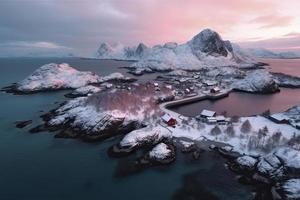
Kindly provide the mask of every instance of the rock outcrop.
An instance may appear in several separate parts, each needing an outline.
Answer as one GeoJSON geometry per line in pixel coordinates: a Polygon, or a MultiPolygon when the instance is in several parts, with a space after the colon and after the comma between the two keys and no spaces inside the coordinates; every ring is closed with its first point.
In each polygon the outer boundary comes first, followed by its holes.
{"type": "Polygon", "coordinates": [[[254,93],[272,93],[280,91],[278,85],[275,81],[272,76],[268,71],[264,70],[255,70],[247,73],[246,77],[240,80],[235,81],[232,85],[232,88],[236,90],[254,93]]]}

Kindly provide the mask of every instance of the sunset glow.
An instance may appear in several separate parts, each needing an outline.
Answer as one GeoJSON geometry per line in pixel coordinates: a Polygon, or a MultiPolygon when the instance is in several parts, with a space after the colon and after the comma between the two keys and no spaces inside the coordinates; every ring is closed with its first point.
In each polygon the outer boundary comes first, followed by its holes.
{"type": "Polygon", "coordinates": [[[300,2],[296,0],[288,0],[284,1],[276,0],[214,0],[208,1],[200,0],[166,0],[162,1],[156,0],[128,0],[124,1],[118,0],[57,1],[53,0],[41,1],[34,0],[30,1],[2,1],[0,9],[0,48],[13,53],[24,52],[28,51],[31,43],[31,50],[35,48],[49,50],[47,46],[56,47],[56,51],[71,51],[80,54],[91,54],[100,42],[120,42],[126,45],[135,45],[141,41],[150,46],[170,41],[181,43],[188,40],[205,28],[210,28],[221,34],[223,38],[251,47],[264,47],[272,49],[298,50],[300,45],[300,19],[299,12],[300,2]],[[286,34],[293,38],[292,44],[285,40],[286,34]],[[49,44],[44,48],[35,46],[41,44],[49,44]],[[42,11],[43,15],[34,11],[42,11]],[[17,18],[13,13],[18,13],[17,18]]]}

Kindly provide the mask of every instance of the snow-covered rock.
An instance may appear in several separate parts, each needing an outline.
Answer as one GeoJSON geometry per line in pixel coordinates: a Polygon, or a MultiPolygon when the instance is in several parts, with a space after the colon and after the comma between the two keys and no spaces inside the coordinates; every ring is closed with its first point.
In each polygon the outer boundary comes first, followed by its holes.
{"type": "Polygon", "coordinates": [[[289,199],[294,199],[292,200],[300,199],[300,179],[290,179],[286,181],[282,184],[282,186],[281,187],[283,191],[285,196],[289,199]]]}
{"type": "Polygon", "coordinates": [[[257,162],[257,159],[254,158],[250,156],[245,155],[245,156],[238,157],[236,160],[236,162],[239,166],[240,168],[245,169],[254,169],[255,166],[257,162]]]}
{"type": "Polygon", "coordinates": [[[157,126],[159,127],[150,128],[148,127],[136,130],[129,133],[121,140],[120,145],[120,146],[125,147],[133,147],[141,144],[148,143],[156,143],[160,141],[165,138],[170,138],[171,136],[171,134],[169,130],[163,127],[157,126]]]}
{"type": "Polygon", "coordinates": [[[277,85],[272,76],[268,71],[264,70],[254,70],[249,72],[248,72],[245,78],[240,80],[235,81],[232,85],[232,88],[238,90],[249,92],[269,93],[271,93],[279,91],[278,85],[277,85]]]}
{"type": "Polygon", "coordinates": [[[272,154],[268,154],[267,156],[261,157],[257,165],[257,170],[262,174],[272,178],[276,177],[277,178],[281,177],[283,174],[283,169],[281,161],[280,161],[276,155],[272,154]]]}
{"type": "Polygon", "coordinates": [[[78,88],[86,85],[92,83],[97,83],[99,80],[99,76],[91,72],[82,72],[75,69],[64,63],[60,64],[51,63],[42,66],[36,70],[29,76],[22,81],[18,82],[15,89],[20,92],[28,93],[46,90],[66,89],[73,88],[78,88]]]}
{"type": "Polygon", "coordinates": [[[123,74],[118,72],[113,72],[115,73],[112,73],[106,76],[101,77],[99,82],[103,83],[102,82],[112,81],[116,81],[131,82],[135,80],[135,79],[128,77],[124,76],[123,74]]]}
{"type": "Polygon", "coordinates": [[[171,156],[172,152],[169,148],[165,143],[160,143],[156,145],[149,153],[150,158],[155,159],[162,160],[167,158],[171,156]]]}
{"type": "Polygon", "coordinates": [[[88,86],[84,86],[76,89],[72,92],[71,93],[66,95],[68,97],[72,97],[87,96],[87,95],[96,93],[102,91],[102,89],[98,87],[90,85],[86,85],[88,86]]]}
{"type": "Polygon", "coordinates": [[[283,147],[278,149],[273,153],[283,161],[285,166],[289,168],[294,169],[300,170],[300,151],[287,147],[283,147]]]}

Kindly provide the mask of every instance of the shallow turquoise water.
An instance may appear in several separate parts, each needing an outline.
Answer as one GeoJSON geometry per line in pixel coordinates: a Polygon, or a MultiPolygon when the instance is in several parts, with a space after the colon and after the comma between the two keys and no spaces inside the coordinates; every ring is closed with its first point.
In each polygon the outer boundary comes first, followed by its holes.
{"type": "MultiPolygon", "coordinates": [[[[41,111],[45,112],[57,106],[56,102],[61,102],[65,100],[63,95],[68,91],[61,91],[21,96],[0,93],[0,200],[45,200],[110,199],[114,200],[121,199],[143,199],[148,200],[159,199],[182,199],[180,195],[194,195],[195,191],[189,189],[190,182],[195,186],[202,199],[249,199],[251,195],[251,188],[242,185],[237,182],[233,173],[224,168],[224,159],[214,153],[204,153],[199,161],[192,162],[189,158],[184,157],[179,153],[176,163],[166,167],[158,167],[144,170],[144,171],[126,176],[120,176],[120,172],[126,172],[127,164],[134,158],[112,159],[107,156],[107,148],[116,143],[120,138],[113,138],[97,144],[88,144],[77,140],[67,139],[55,139],[51,133],[30,134],[27,130],[40,122],[41,111]],[[18,129],[14,127],[14,122],[18,120],[27,120],[31,119],[35,122],[26,129],[18,129]]],[[[94,71],[103,76],[116,70],[121,71],[118,67],[128,64],[126,62],[85,60],[71,58],[65,59],[29,59],[0,59],[0,86],[2,87],[21,79],[43,64],[51,62],[67,62],[79,68],[94,71]]]]}

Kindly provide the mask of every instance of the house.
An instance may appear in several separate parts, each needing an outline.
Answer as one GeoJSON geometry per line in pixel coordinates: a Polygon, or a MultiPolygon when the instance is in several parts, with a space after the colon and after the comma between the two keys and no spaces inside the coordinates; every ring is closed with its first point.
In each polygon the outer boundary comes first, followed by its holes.
{"type": "Polygon", "coordinates": [[[156,87],[160,86],[159,85],[159,84],[155,82],[154,85],[156,87]]]}
{"type": "Polygon", "coordinates": [[[289,123],[289,118],[286,116],[280,113],[275,113],[277,114],[273,114],[269,116],[269,118],[270,120],[275,122],[276,123],[289,123]]]}
{"type": "Polygon", "coordinates": [[[211,89],[210,92],[213,93],[219,93],[221,91],[219,87],[215,87],[211,89]]]}
{"type": "Polygon", "coordinates": [[[207,118],[210,117],[215,117],[216,116],[216,112],[214,111],[212,111],[204,109],[205,110],[202,110],[201,114],[200,112],[201,117],[207,118]]]}
{"type": "Polygon", "coordinates": [[[216,117],[217,122],[222,125],[226,124],[230,121],[226,118],[224,117],[226,116],[220,115],[216,117]]]}
{"type": "Polygon", "coordinates": [[[207,123],[212,124],[213,124],[217,123],[217,119],[214,117],[207,117],[207,123]]]}
{"type": "Polygon", "coordinates": [[[162,121],[168,125],[169,126],[175,126],[176,124],[176,119],[172,118],[169,114],[166,114],[161,117],[162,121]]]}
{"type": "Polygon", "coordinates": [[[219,122],[225,122],[226,120],[226,118],[222,115],[218,115],[220,116],[216,116],[216,120],[219,122]]]}

